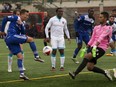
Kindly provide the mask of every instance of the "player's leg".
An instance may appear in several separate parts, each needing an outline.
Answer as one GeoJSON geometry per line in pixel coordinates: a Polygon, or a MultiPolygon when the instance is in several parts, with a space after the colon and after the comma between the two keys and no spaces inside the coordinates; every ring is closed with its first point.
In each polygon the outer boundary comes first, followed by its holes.
{"type": "Polygon", "coordinates": [[[17,63],[20,73],[20,78],[25,80],[29,80],[29,78],[28,77],[24,75],[23,64],[23,56],[21,52],[20,51],[17,55],[17,59],[18,57],[17,62],[17,63]]]}
{"type": "Polygon", "coordinates": [[[44,62],[44,60],[42,60],[38,53],[35,43],[33,39],[33,38],[28,36],[26,42],[29,43],[30,47],[33,52],[35,58],[34,59],[35,61],[44,62]]]}
{"type": "Polygon", "coordinates": [[[23,70],[27,70],[26,69],[24,66],[24,55],[23,46],[24,45],[20,44],[21,50],[21,52],[23,56],[23,63],[22,61],[23,66],[23,70]]]}
{"type": "Polygon", "coordinates": [[[89,61],[87,65],[87,69],[90,71],[92,71],[96,73],[99,73],[104,75],[110,80],[112,80],[112,78],[109,71],[108,70],[104,70],[100,68],[95,66],[96,63],[97,65],[97,59],[101,58],[105,53],[105,51],[103,49],[99,48],[97,48],[97,50],[96,54],[97,54],[95,58],[93,58],[89,61]]]}
{"type": "Polygon", "coordinates": [[[87,64],[92,58],[92,54],[90,53],[89,53],[85,54],[85,55],[82,62],[81,63],[78,67],[75,72],[71,73],[73,72],[69,72],[69,75],[73,78],[71,79],[75,79],[76,75],[77,75],[85,68],[87,64]]]}
{"type": "Polygon", "coordinates": [[[12,58],[13,54],[10,52],[9,51],[8,58],[8,72],[12,72],[12,66],[13,56],[12,58]]]}
{"type": "Polygon", "coordinates": [[[76,63],[79,63],[76,58],[76,57],[78,53],[82,47],[82,35],[76,32],[76,39],[77,47],[75,49],[75,51],[74,51],[72,60],[76,63]]]}
{"type": "Polygon", "coordinates": [[[51,45],[53,50],[51,55],[51,59],[52,69],[50,70],[55,71],[56,63],[56,58],[57,46],[57,40],[54,38],[52,38],[51,41],[51,45]]]}
{"type": "MultiPolygon", "coordinates": [[[[15,42],[11,43],[9,43],[7,44],[9,49],[13,54],[17,56],[18,60],[17,58],[17,63],[19,70],[20,74],[20,78],[26,80],[28,80],[28,76],[27,78],[24,74],[23,65],[22,60],[23,62],[23,54],[22,56],[20,45],[15,43],[16,44],[12,44],[15,42]]],[[[13,39],[12,38],[12,40],[13,40],[13,39]]],[[[16,39],[15,38],[15,40],[16,40],[16,39]]]]}
{"type": "Polygon", "coordinates": [[[58,43],[58,47],[60,54],[60,71],[64,71],[65,56],[64,54],[65,42],[64,37],[60,38],[59,37],[58,43]]]}
{"type": "Polygon", "coordinates": [[[110,40],[110,44],[109,45],[111,49],[110,53],[107,53],[106,56],[113,56],[113,53],[115,56],[116,51],[114,42],[115,40],[115,36],[113,34],[112,37],[110,40]]]}
{"type": "MultiPolygon", "coordinates": [[[[47,41],[45,39],[43,40],[44,46],[47,46],[47,41]]],[[[43,36],[44,34],[44,39],[45,37],[46,39],[45,30],[43,36]]]]}

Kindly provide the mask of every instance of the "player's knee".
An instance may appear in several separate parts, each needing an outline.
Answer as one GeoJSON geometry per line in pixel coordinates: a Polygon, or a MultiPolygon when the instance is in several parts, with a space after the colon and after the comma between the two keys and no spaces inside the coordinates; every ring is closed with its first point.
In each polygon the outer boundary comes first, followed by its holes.
{"type": "Polygon", "coordinates": [[[29,37],[28,36],[27,42],[33,42],[35,40],[33,38],[29,37]]]}
{"type": "Polygon", "coordinates": [[[55,55],[56,55],[56,49],[53,49],[52,54],[55,55]]]}
{"type": "Polygon", "coordinates": [[[78,49],[81,49],[82,47],[82,45],[78,45],[78,49]]]}

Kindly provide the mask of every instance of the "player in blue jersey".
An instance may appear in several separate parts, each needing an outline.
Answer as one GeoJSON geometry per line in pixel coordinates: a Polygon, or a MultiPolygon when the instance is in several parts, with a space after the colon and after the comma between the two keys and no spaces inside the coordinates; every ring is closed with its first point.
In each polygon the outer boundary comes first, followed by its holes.
{"type": "MultiPolygon", "coordinates": [[[[9,51],[8,58],[8,72],[12,72],[12,66],[13,54],[10,52],[9,51]]],[[[5,25],[4,33],[5,32],[7,35],[7,31],[10,24],[10,21],[8,21],[5,25]]],[[[20,14],[20,10],[14,10],[13,13],[13,15],[17,15],[18,17],[20,14]]],[[[24,54],[23,49],[21,44],[20,43],[21,51],[21,52],[23,55],[24,57],[24,54]]],[[[24,66],[24,58],[23,61],[23,70],[26,70],[24,66]]]]}
{"type": "Polygon", "coordinates": [[[88,14],[86,15],[81,15],[78,19],[77,17],[74,21],[74,27],[76,34],[76,39],[77,47],[74,52],[73,54],[73,58],[72,59],[75,63],[79,63],[76,59],[76,57],[78,53],[82,47],[82,41],[84,41],[86,45],[89,41],[90,37],[90,36],[92,32],[93,25],[95,20],[93,14],[94,16],[94,10],[95,9],[91,8],[89,9],[88,10],[88,14]]]}
{"type": "MultiPolygon", "coordinates": [[[[20,44],[27,43],[29,43],[30,47],[33,52],[34,56],[34,59],[35,61],[44,62],[44,60],[42,60],[38,53],[37,48],[36,50],[36,46],[34,42],[33,38],[30,37],[25,35],[25,30],[24,23],[22,21],[28,20],[27,19],[29,16],[29,11],[28,11],[24,9],[23,8],[20,12],[20,16],[18,16],[14,15],[5,17],[2,22],[2,27],[1,32],[5,32],[4,31],[4,28],[7,21],[10,21],[11,22],[8,29],[5,39],[5,41],[9,49],[13,54],[17,56],[18,59],[17,60],[18,67],[20,72],[20,78],[25,80],[29,80],[29,79],[28,77],[24,75],[23,65],[22,64],[23,56],[21,52],[20,44]]],[[[2,34],[4,33],[0,33],[2,34]]]]}

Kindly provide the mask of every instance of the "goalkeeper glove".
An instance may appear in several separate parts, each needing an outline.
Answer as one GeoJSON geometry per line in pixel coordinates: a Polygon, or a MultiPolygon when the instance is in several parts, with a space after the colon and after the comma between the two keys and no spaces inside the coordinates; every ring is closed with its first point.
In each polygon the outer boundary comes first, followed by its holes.
{"type": "Polygon", "coordinates": [[[87,50],[86,46],[85,48],[82,49],[80,54],[80,58],[81,56],[83,58],[87,50]]]}
{"type": "Polygon", "coordinates": [[[95,57],[96,57],[96,50],[97,46],[93,46],[92,51],[92,56],[95,57]]]}

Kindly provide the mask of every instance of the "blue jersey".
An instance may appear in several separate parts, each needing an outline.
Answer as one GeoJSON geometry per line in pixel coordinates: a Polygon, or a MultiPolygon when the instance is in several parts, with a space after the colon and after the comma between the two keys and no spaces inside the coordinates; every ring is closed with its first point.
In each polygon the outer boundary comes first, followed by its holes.
{"type": "Polygon", "coordinates": [[[8,31],[7,35],[11,35],[20,34],[25,34],[25,29],[24,24],[18,24],[17,21],[21,18],[17,17],[19,16],[14,15],[5,17],[4,18],[2,21],[2,27],[1,31],[4,32],[5,28],[7,22],[9,21],[10,23],[8,27],[8,30],[7,33],[8,31]]]}
{"type": "Polygon", "coordinates": [[[76,32],[79,31],[77,32],[82,31],[80,32],[86,31],[90,31],[88,32],[92,31],[93,26],[94,22],[94,18],[89,18],[89,16],[87,15],[83,15],[79,17],[80,18],[75,19],[74,23],[74,27],[76,32]]]}
{"type": "Polygon", "coordinates": [[[21,52],[20,44],[26,43],[28,37],[25,35],[24,36],[25,32],[25,29],[23,21],[21,24],[18,24],[19,19],[21,21],[20,17],[19,17],[15,15],[11,15],[13,16],[8,16],[3,19],[2,24],[2,30],[0,31],[4,32],[6,27],[6,25],[8,29],[7,28],[7,33],[5,39],[5,41],[10,51],[15,55],[16,55],[20,52],[21,52]],[[7,25],[8,21],[9,23],[8,27],[7,25]]]}

